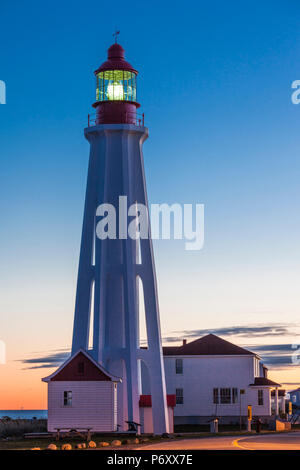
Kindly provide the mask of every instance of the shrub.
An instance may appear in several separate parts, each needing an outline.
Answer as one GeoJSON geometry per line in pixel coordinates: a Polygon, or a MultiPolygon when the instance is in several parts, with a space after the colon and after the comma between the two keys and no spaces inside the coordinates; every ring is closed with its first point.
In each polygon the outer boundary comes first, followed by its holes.
{"type": "Polygon", "coordinates": [[[13,437],[20,437],[27,433],[42,432],[47,432],[47,420],[43,419],[38,420],[38,419],[33,420],[25,419],[19,419],[13,420],[9,417],[5,417],[0,420],[0,438],[13,437]]]}

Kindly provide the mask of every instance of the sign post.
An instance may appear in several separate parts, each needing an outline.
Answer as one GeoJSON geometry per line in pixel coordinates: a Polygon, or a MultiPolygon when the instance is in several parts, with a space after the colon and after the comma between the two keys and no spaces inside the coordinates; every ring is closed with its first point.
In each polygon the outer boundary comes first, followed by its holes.
{"type": "Polygon", "coordinates": [[[251,432],[252,413],[252,406],[250,405],[248,405],[247,410],[248,419],[247,422],[247,431],[250,432],[251,432]]]}

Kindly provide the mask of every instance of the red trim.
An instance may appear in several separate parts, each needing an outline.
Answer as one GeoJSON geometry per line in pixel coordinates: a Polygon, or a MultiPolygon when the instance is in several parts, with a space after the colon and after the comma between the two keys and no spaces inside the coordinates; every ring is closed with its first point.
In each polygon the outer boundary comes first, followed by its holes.
{"type": "MultiPolygon", "coordinates": [[[[142,407],[152,407],[152,399],[151,395],[141,395],[140,397],[139,406],[142,407]]],[[[172,394],[168,395],[167,396],[167,406],[170,407],[174,408],[176,405],[176,396],[172,394]]]]}

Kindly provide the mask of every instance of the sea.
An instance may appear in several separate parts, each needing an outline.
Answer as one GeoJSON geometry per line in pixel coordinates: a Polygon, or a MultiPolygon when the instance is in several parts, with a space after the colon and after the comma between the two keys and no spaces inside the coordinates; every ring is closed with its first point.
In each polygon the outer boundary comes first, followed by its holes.
{"type": "Polygon", "coordinates": [[[11,418],[12,419],[47,419],[47,410],[0,410],[0,419],[6,416],[11,418]]]}

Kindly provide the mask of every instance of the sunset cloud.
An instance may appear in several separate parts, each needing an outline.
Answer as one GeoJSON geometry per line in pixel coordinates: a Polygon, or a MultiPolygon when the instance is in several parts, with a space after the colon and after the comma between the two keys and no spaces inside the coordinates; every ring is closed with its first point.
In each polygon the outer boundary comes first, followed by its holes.
{"type": "MultiPolygon", "coordinates": [[[[212,333],[223,337],[232,336],[249,340],[262,338],[283,337],[298,337],[300,333],[295,333],[295,329],[297,325],[285,324],[274,324],[272,325],[225,327],[221,328],[196,330],[186,330],[179,332],[174,332],[174,336],[168,336],[163,338],[163,344],[173,343],[177,343],[185,339],[191,340],[212,333]]],[[[277,369],[285,367],[294,367],[299,365],[292,362],[292,358],[298,348],[289,343],[285,344],[273,344],[255,345],[243,346],[261,356],[263,363],[273,369],[277,369]]],[[[32,357],[27,359],[22,359],[19,361],[26,365],[25,369],[37,369],[58,367],[70,356],[70,349],[58,349],[44,354],[40,354],[36,357],[32,357]]],[[[231,338],[230,340],[236,342],[231,338]]]]}

